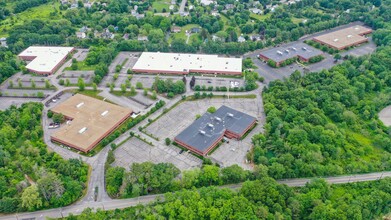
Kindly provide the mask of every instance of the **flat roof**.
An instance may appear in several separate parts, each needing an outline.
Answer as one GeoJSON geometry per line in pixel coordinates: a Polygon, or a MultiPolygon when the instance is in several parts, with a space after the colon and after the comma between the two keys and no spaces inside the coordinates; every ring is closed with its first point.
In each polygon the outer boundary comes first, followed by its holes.
{"type": "Polygon", "coordinates": [[[75,48],[71,47],[57,47],[35,46],[30,46],[25,50],[18,55],[20,57],[35,57],[26,67],[26,68],[40,72],[51,72],[69,53],[75,48]]]}
{"type": "Polygon", "coordinates": [[[125,119],[132,113],[132,110],[80,94],[76,94],[50,110],[56,113],[61,113],[65,116],[73,119],[70,123],[66,123],[57,131],[51,137],[58,141],[62,142],[68,146],[75,147],[83,151],[88,151],[94,147],[103,137],[107,135],[125,119]]]}
{"type": "Polygon", "coordinates": [[[184,143],[189,146],[200,151],[200,152],[204,152],[211,146],[220,138],[224,135],[226,131],[232,132],[237,134],[241,134],[247,130],[254,122],[256,118],[242,112],[233,109],[223,105],[214,113],[206,113],[199,118],[195,121],[178,135],[174,138],[177,140],[184,143]]]}
{"type": "Polygon", "coordinates": [[[220,57],[217,55],[195,54],[168,53],[152,52],[143,52],[137,61],[132,70],[141,71],[159,71],[163,73],[166,72],[180,72],[184,73],[195,72],[200,72],[221,73],[225,72],[242,73],[242,58],[234,58],[220,57]]]}
{"type": "Polygon", "coordinates": [[[262,51],[261,52],[260,54],[276,62],[281,62],[285,60],[299,56],[304,58],[307,59],[323,54],[323,52],[322,51],[308,45],[304,43],[299,42],[297,43],[291,44],[273,48],[262,51]]]}
{"type": "Polygon", "coordinates": [[[336,48],[344,48],[353,45],[361,43],[367,40],[367,39],[364,35],[372,32],[372,29],[360,25],[357,25],[350,27],[339,30],[322,35],[313,38],[318,41],[319,41],[336,48]]]}

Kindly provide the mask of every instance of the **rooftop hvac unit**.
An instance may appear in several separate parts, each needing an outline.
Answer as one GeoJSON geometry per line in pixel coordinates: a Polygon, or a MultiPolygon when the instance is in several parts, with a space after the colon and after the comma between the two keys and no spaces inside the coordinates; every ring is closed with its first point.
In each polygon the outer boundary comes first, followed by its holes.
{"type": "Polygon", "coordinates": [[[230,117],[231,117],[235,116],[231,113],[228,113],[229,118],[230,117]]]}
{"type": "Polygon", "coordinates": [[[339,39],[334,39],[334,42],[337,42],[338,40],[339,39]]]}
{"type": "Polygon", "coordinates": [[[87,127],[84,127],[77,132],[80,134],[84,133],[87,129],[87,127]]]}
{"type": "Polygon", "coordinates": [[[77,103],[76,107],[79,108],[84,105],[84,102],[82,102],[78,104],[77,103]]]}
{"type": "Polygon", "coordinates": [[[350,38],[353,36],[351,35],[346,36],[349,38],[350,38]]]}
{"type": "Polygon", "coordinates": [[[108,112],[108,110],[104,111],[101,115],[101,116],[105,116],[108,112]]]}
{"type": "Polygon", "coordinates": [[[206,132],[202,130],[198,131],[203,135],[207,134],[206,133],[206,132]]]}

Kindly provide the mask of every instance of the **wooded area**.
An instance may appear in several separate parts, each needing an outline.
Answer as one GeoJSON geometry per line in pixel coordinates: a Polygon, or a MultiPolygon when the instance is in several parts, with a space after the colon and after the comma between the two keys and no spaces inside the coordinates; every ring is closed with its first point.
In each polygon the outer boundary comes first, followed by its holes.
{"type": "Polygon", "coordinates": [[[370,172],[391,169],[391,141],[389,131],[378,119],[377,115],[380,110],[391,103],[391,76],[390,71],[391,47],[379,48],[375,54],[358,58],[353,58],[329,70],[323,70],[318,73],[309,73],[302,77],[296,72],[284,82],[278,81],[271,82],[268,87],[263,93],[265,113],[267,117],[266,133],[253,136],[255,147],[253,153],[250,157],[258,164],[266,165],[269,170],[269,175],[277,179],[310,176],[327,176],[348,173],[370,172]]]}
{"type": "Polygon", "coordinates": [[[14,106],[4,111],[0,111],[0,213],[31,211],[47,208],[65,206],[71,204],[81,197],[86,186],[88,168],[82,161],[75,159],[65,160],[53,152],[49,152],[42,139],[43,133],[41,124],[41,120],[43,105],[39,103],[28,103],[19,108],[14,106]]]}
{"type": "Polygon", "coordinates": [[[302,188],[295,189],[279,184],[272,178],[265,177],[259,180],[244,183],[242,188],[237,192],[227,188],[208,187],[199,189],[186,190],[165,194],[165,201],[161,203],[157,202],[151,205],[128,208],[121,210],[105,211],[99,210],[95,213],[88,209],[78,216],[69,216],[67,220],[90,219],[182,219],[186,220],[195,219],[301,219],[305,220],[334,219],[374,219],[391,211],[388,205],[391,197],[391,178],[373,182],[354,183],[343,185],[329,185],[324,180],[318,179],[313,181],[302,188]]]}

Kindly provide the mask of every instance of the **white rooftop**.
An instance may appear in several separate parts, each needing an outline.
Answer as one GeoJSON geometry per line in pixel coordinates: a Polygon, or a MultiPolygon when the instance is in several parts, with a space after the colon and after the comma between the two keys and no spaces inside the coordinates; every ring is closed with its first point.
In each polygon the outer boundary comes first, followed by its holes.
{"type": "Polygon", "coordinates": [[[71,47],[57,47],[31,46],[19,54],[18,56],[23,57],[23,56],[36,57],[25,67],[28,69],[34,70],[40,72],[49,72],[53,71],[58,64],[75,48],[71,47]]]}
{"type": "Polygon", "coordinates": [[[193,54],[166,53],[154,52],[143,52],[134,66],[132,71],[144,72],[142,71],[148,72],[171,73],[181,73],[186,74],[190,72],[217,73],[238,74],[242,73],[242,58],[234,58],[220,57],[217,55],[193,54]]]}

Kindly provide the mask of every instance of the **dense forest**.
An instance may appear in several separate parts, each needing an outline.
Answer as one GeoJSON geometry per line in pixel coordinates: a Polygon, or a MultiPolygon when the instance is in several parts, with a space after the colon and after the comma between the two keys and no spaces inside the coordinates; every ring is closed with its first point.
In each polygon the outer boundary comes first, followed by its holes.
{"type": "Polygon", "coordinates": [[[90,219],[183,219],[189,220],[194,219],[302,219],[306,220],[335,219],[374,219],[390,212],[389,202],[391,197],[391,178],[373,182],[354,183],[343,185],[330,185],[320,179],[315,180],[301,188],[292,188],[279,184],[271,178],[265,177],[259,180],[244,183],[242,188],[237,192],[226,188],[208,187],[197,190],[186,190],[165,194],[165,201],[161,203],[157,202],[147,206],[138,206],[121,210],[107,211],[98,210],[96,214],[87,208],[80,216],[69,216],[67,220],[90,219]]]}
{"type": "Polygon", "coordinates": [[[0,111],[0,213],[27,211],[31,211],[44,208],[65,206],[70,204],[80,198],[84,191],[88,171],[87,166],[81,160],[73,159],[66,161],[56,154],[48,151],[42,139],[43,132],[41,124],[42,104],[34,103],[23,104],[19,109],[14,106],[4,111],[0,111]]]}
{"type": "Polygon", "coordinates": [[[0,47],[0,83],[1,83],[11,76],[20,69],[19,62],[18,60],[17,62],[16,56],[10,51],[3,47],[0,47]]]}
{"type": "Polygon", "coordinates": [[[345,173],[371,172],[377,170],[387,170],[391,168],[391,140],[389,130],[377,119],[377,113],[384,107],[391,104],[391,47],[382,47],[375,54],[358,58],[354,58],[328,70],[323,70],[318,73],[309,73],[302,77],[296,72],[284,82],[278,81],[271,82],[268,88],[263,92],[265,112],[267,116],[266,133],[254,136],[252,141],[256,144],[252,157],[255,163],[268,166],[270,175],[275,178],[287,178],[307,176],[314,176],[337,175],[345,173]]]}
{"type": "Polygon", "coordinates": [[[229,184],[237,183],[249,180],[259,179],[267,175],[267,170],[263,167],[257,167],[253,173],[247,170],[244,170],[237,165],[221,168],[211,164],[205,164],[202,167],[184,171],[180,173],[179,169],[171,164],[164,163],[154,164],[150,162],[140,163],[142,164],[135,163],[130,166],[130,172],[121,167],[111,167],[106,170],[106,184],[108,194],[113,198],[126,198],[135,197],[143,195],[154,194],[176,191],[182,189],[190,189],[194,187],[197,188],[207,186],[229,184]],[[179,179],[177,176],[181,174],[179,179]]]}

